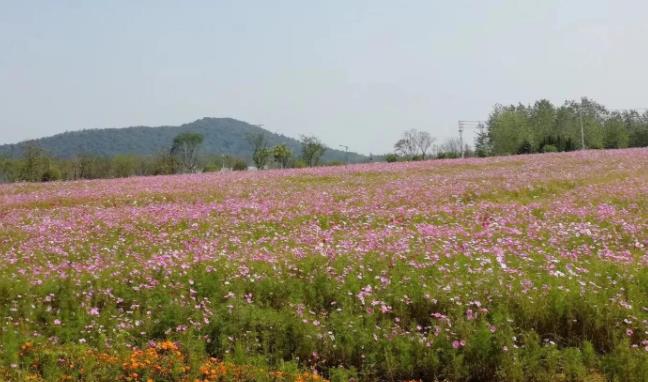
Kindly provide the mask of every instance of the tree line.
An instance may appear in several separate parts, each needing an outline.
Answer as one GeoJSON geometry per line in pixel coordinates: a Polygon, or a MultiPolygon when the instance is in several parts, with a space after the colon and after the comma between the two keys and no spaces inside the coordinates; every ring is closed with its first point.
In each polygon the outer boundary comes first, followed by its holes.
{"type": "Polygon", "coordinates": [[[522,104],[506,106],[497,105],[490,115],[483,132],[478,134],[475,144],[475,153],[480,156],[519,154],[564,151],[570,151],[580,149],[607,149],[648,146],[648,110],[642,114],[635,110],[609,110],[602,105],[587,98],[583,98],[579,101],[567,101],[561,106],[557,107],[547,100],[540,100],[531,105],[526,106],[522,104]]]}
{"type": "Polygon", "coordinates": [[[386,156],[386,160],[390,162],[402,160],[418,160],[436,158],[453,158],[460,157],[462,153],[466,156],[487,156],[570,151],[582,149],[608,149],[634,147],[648,147],[648,109],[642,113],[636,110],[609,110],[601,104],[587,98],[583,98],[579,101],[567,101],[562,105],[557,107],[547,100],[540,100],[531,105],[495,105],[487,121],[475,127],[479,130],[473,146],[463,145],[458,138],[451,138],[439,145],[433,144],[436,140],[425,131],[411,130],[405,131],[394,146],[394,152],[386,156]]]}
{"type": "MultiPolygon", "coordinates": [[[[41,182],[66,180],[112,178],[221,171],[244,171],[249,169],[248,159],[226,154],[202,153],[199,148],[203,142],[203,136],[197,133],[187,132],[179,134],[173,139],[168,150],[164,150],[154,155],[146,155],[124,154],[112,156],[101,156],[90,154],[81,154],[69,159],[56,158],[34,143],[24,144],[20,157],[0,157],[0,182],[41,182]]],[[[295,154],[287,145],[279,144],[271,147],[263,133],[248,136],[251,149],[250,157],[256,169],[281,168],[297,168],[323,165],[321,159],[327,148],[318,138],[310,136],[301,136],[301,153],[295,154]]],[[[342,164],[335,162],[328,165],[342,164]]]]}

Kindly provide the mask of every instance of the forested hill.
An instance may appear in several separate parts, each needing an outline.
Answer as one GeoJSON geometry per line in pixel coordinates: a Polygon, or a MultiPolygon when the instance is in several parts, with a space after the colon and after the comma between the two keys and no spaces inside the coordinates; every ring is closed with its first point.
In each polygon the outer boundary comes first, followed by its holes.
{"type": "MultiPolygon", "coordinates": [[[[147,127],[143,126],[122,128],[96,129],[68,132],[34,140],[30,142],[47,151],[50,155],[60,158],[70,158],[82,154],[91,154],[99,156],[112,156],[120,154],[152,155],[169,149],[175,136],[184,132],[195,132],[203,135],[204,141],[200,148],[202,154],[226,154],[248,159],[253,151],[247,137],[251,134],[264,133],[270,146],[282,143],[286,145],[298,156],[301,151],[300,142],[296,139],[277,134],[245,122],[229,118],[203,118],[196,121],[179,126],[147,127]]],[[[26,142],[14,144],[0,145],[0,154],[12,157],[20,155],[26,142]]],[[[344,161],[346,154],[342,151],[328,148],[323,157],[323,161],[344,161]]],[[[355,153],[348,153],[348,161],[359,162],[366,158],[355,153]]]]}

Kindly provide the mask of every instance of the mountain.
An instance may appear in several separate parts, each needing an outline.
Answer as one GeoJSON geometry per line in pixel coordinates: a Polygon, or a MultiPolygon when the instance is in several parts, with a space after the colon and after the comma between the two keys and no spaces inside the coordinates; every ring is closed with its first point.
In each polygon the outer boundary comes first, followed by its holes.
{"type": "MultiPolygon", "coordinates": [[[[43,148],[51,155],[61,158],[70,158],[80,154],[90,154],[102,156],[112,156],[120,154],[152,155],[169,149],[175,136],[184,132],[195,132],[203,135],[204,140],[199,151],[204,154],[227,154],[249,159],[252,149],[248,141],[248,135],[264,133],[270,146],[282,143],[286,145],[298,156],[301,151],[300,142],[296,139],[273,133],[260,127],[231,118],[203,118],[196,121],[178,126],[147,127],[143,126],[120,128],[94,129],[68,132],[21,143],[0,145],[0,155],[14,157],[19,155],[26,144],[31,143],[43,148]]],[[[345,161],[347,154],[343,151],[327,148],[322,161],[345,161]]],[[[360,162],[366,159],[364,155],[348,152],[348,162],[360,162]]]]}

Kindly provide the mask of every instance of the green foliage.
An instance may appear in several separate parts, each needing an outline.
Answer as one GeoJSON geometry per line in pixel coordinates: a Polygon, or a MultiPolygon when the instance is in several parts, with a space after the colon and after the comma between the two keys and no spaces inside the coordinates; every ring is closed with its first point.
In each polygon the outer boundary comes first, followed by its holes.
{"type": "MultiPolygon", "coordinates": [[[[173,340],[198,359],[212,357],[278,369],[287,361],[298,360],[301,368],[316,366],[333,381],[355,376],[361,380],[390,379],[513,381],[587,381],[596,370],[617,381],[642,381],[648,370],[648,360],[643,349],[633,349],[623,338],[623,329],[604,327],[604,316],[593,316],[590,307],[605,303],[605,296],[587,295],[561,301],[558,296],[539,291],[528,297],[513,289],[508,292],[500,290],[496,279],[481,280],[485,295],[495,296],[503,302],[475,320],[467,322],[462,309],[453,309],[452,295],[441,292],[442,285],[418,284],[421,278],[443,277],[434,270],[420,271],[393,261],[392,265],[377,257],[370,256],[345,278],[332,280],[326,273],[336,269],[347,269],[351,265],[345,260],[304,259],[291,266],[297,272],[293,278],[269,277],[278,270],[261,263],[248,264],[259,281],[230,277],[231,267],[223,260],[207,272],[200,267],[162,277],[158,286],[148,291],[138,293],[128,288],[114,288],[115,295],[131,304],[140,306],[134,318],[142,321],[141,326],[132,331],[149,333],[155,338],[164,339],[170,331],[193,317],[189,306],[173,297],[163,285],[177,282],[179,278],[192,280],[195,299],[221,301],[230,290],[239,298],[209,305],[214,314],[208,324],[182,332],[171,331],[173,340]],[[368,269],[377,277],[388,269],[394,285],[372,297],[393,306],[392,314],[367,313],[355,296],[363,284],[359,284],[356,275],[368,269]],[[389,335],[395,331],[417,331],[416,326],[440,325],[429,317],[430,311],[441,311],[449,315],[453,324],[451,333],[422,333],[420,341],[389,335]],[[599,338],[598,330],[607,330],[597,348],[584,338],[599,338]],[[458,349],[452,345],[455,338],[467,339],[465,345],[458,349]],[[152,318],[140,313],[152,309],[157,313],[152,318]],[[245,302],[244,294],[253,296],[254,304],[245,302]],[[436,296],[434,302],[426,301],[425,294],[436,296]],[[514,336],[520,329],[527,330],[523,335],[514,336]],[[579,325],[569,325],[577,317],[579,325]],[[403,296],[409,296],[407,304],[402,301],[403,296]]],[[[2,298],[15,301],[17,292],[40,302],[49,295],[61,309],[57,314],[41,311],[32,322],[51,322],[54,316],[66,317],[66,329],[52,327],[42,330],[72,343],[77,342],[83,329],[93,319],[79,311],[67,311],[76,305],[73,285],[57,286],[47,283],[30,290],[15,290],[2,298]]],[[[13,363],[28,365],[37,359],[43,373],[50,378],[60,377],[61,369],[56,367],[58,357],[75,357],[69,349],[35,354],[26,358],[21,348],[25,341],[10,331],[0,335],[7,369],[13,363]]],[[[82,337],[92,346],[103,342],[100,332],[86,332],[82,337]]],[[[110,329],[119,323],[111,319],[111,311],[102,312],[101,324],[110,329]]],[[[127,339],[113,338],[111,348],[128,352],[127,339]]],[[[97,287],[109,286],[110,280],[100,276],[97,287]]],[[[617,316],[624,313],[610,307],[608,313],[617,316]]],[[[85,367],[93,368],[98,366],[87,363],[85,367]]],[[[7,306],[2,313],[9,314],[7,306]]]]}
{"type": "MultiPolygon", "coordinates": [[[[36,147],[26,152],[23,158],[18,159],[0,158],[0,182],[15,182],[19,181],[42,182],[61,180],[116,178],[135,176],[168,175],[186,171],[179,163],[176,157],[168,151],[164,151],[152,156],[120,155],[111,158],[88,155],[83,155],[67,160],[53,158],[42,150],[36,147]]],[[[197,157],[196,171],[219,171],[223,169],[247,170],[247,162],[243,159],[231,156],[216,155],[218,156],[197,157]]]]}
{"type": "Polygon", "coordinates": [[[391,153],[389,155],[388,153],[385,157],[386,162],[391,163],[397,162],[398,160],[399,159],[397,154],[391,153]]]}
{"type": "Polygon", "coordinates": [[[197,150],[204,140],[204,137],[200,134],[192,132],[185,132],[180,134],[179,134],[174,138],[170,153],[175,157],[179,164],[182,171],[196,172],[197,168],[198,160],[197,150]]]}
{"type": "Polygon", "coordinates": [[[47,179],[50,168],[50,159],[44,151],[36,145],[30,144],[24,150],[22,161],[19,172],[19,180],[35,182],[33,181],[42,181],[47,179]]]}
{"type": "Polygon", "coordinates": [[[248,141],[252,149],[252,160],[258,170],[263,170],[272,154],[272,153],[268,148],[268,144],[264,133],[260,133],[256,134],[250,134],[248,137],[248,141]]]}
{"type": "Polygon", "coordinates": [[[458,152],[450,151],[442,151],[438,153],[436,157],[438,159],[454,159],[462,157],[460,156],[462,155],[458,152]]]}
{"type": "Polygon", "coordinates": [[[551,144],[547,144],[542,147],[542,152],[547,153],[557,152],[559,151],[557,147],[556,146],[551,144]]]}
{"type": "Polygon", "coordinates": [[[624,123],[622,115],[619,113],[614,113],[611,117],[604,122],[604,148],[623,148],[628,147],[630,140],[630,135],[628,130],[624,123]]]}
{"type": "Polygon", "coordinates": [[[517,153],[518,154],[528,154],[533,152],[532,146],[530,142],[525,139],[525,141],[524,139],[518,148],[517,153]]]}
{"type": "Polygon", "coordinates": [[[291,156],[292,158],[292,153],[290,149],[284,144],[275,145],[271,150],[272,155],[274,160],[280,165],[282,169],[288,167],[291,156]]]}
{"type": "Polygon", "coordinates": [[[475,154],[479,157],[486,157],[491,155],[492,149],[488,133],[482,129],[485,127],[481,124],[480,125],[481,129],[480,129],[475,140],[475,154]]]}
{"type": "Polygon", "coordinates": [[[648,112],[642,115],[635,111],[615,112],[610,113],[605,107],[585,97],[578,102],[568,101],[556,109],[548,100],[537,101],[533,106],[517,105],[506,106],[496,105],[487,122],[488,132],[477,136],[475,147],[478,156],[493,155],[522,154],[540,152],[549,152],[543,148],[548,145],[555,147],[557,151],[570,151],[581,148],[581,125],[585,142],[585,148],[595,149],[606,148],[641,147],[648,146],[648,112]]]}
{"type": "Polygon", "coordinates": [[[117,178],[133,176],[137,173],[138,159],[135,155],[116,155],[112,160],[112,175],[117,178]]]}
{"type": "Polygon", "coordinates": [[[303,168],[307,167],[307,163],[305,162],[301,159],[295,159],[290,162],[290,167],[295,168],[303,168]]]}
{"type": "Polygon", "coordinates": [[[233,161],[232,165],[232,169],[235,171],[243,171],[247,170],[248,166],[246,161],[239,159],[237,159],[233,161]]]}
{"type": "Polygon", "coordinates": [[[319,165],[322,157],[327,150],[323,143],[317,138],[312,136],[302,136],[301,141],[302,159],[306,164],[306,165],[311,167],[319,165]]]}

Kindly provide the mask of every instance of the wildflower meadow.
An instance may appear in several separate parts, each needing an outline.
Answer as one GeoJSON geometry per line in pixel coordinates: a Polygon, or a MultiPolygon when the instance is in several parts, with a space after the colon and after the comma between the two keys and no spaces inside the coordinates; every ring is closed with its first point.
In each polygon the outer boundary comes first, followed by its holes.
{"type": "Polygon", "coordinates": [[[648,381],[648,149],[622,149],[517,156],[243,172],[199,174],[34,184],[0,185],[0,381],[14,381],[648,381]]]}

